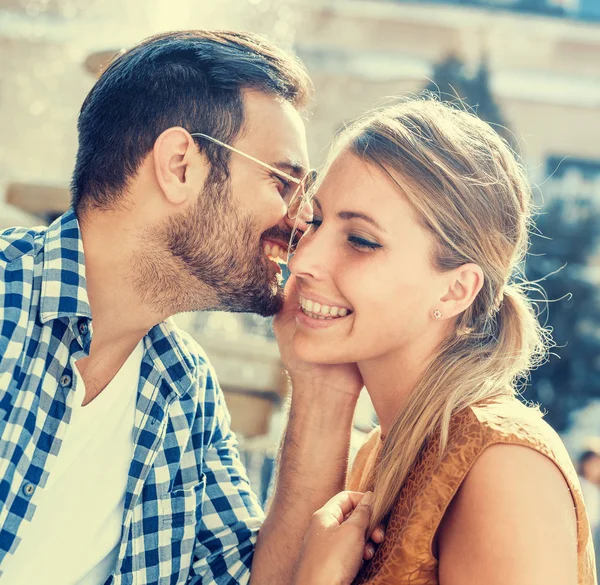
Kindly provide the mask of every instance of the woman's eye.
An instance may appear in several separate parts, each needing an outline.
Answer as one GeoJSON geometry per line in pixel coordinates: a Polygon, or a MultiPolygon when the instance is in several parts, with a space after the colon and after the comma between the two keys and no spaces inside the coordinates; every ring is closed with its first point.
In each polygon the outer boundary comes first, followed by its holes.
{"type": "Polygon", "coordinates": [[[371,241],[357,236],[349,236],[348,241],[353,247],[361,251],[375,250],[383,247],[379,244],[371,241]]]}
{"type": "Polygon", "coordinates": [[[308,226],[309,226],[315,231],[320,227],[322,223],[322,219],[314,217],[313,216],[313,220],[309,221],[306,222],[308,226]]]}

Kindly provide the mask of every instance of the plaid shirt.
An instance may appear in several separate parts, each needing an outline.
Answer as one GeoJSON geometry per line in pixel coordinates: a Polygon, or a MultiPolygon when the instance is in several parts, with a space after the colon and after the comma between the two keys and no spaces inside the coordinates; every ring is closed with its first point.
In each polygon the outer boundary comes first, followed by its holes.
{"type": "MultiPolygon", "coordinates": [[[[264,516],[241,464],[224,399],[208,360],[192,338],[167,321],[152,328],[145,337],[134,424],[134,453],[129,472],[118,561],[106,585],[194,584],[205,583],[231,584],[248,582],[256,536],[264,516]]],[[[74,363],[88,354],[92,335],[92,317],[86,290],[84,255],[78,222],[71,210],[46,229],[10,229],[0,233],[0,569],[19,544],[23,526],[35,515],[35,490],[43,490],[57,458],[70,419],[74,397],[72,388],[74,363]]]]}

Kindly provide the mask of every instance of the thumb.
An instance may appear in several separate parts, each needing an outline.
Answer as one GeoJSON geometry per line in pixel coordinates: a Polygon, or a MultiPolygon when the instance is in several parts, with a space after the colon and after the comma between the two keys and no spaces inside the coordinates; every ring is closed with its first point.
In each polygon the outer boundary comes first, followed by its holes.
{"type": "Polygon", "coordinates": [[[364,494],[357,507],[353,511],[348,519],[345,523],[356,525],[358,527],[364,532],[366,537],[366,532],[370,524],[372,512],[372,505],[374,498],[373,492],[369,491],[364,494]]]}
{"type": "Polygon", "coordinates": [[[278,325],[282,325],[289,322],[294,318],[299,305],[299,300],[297,283],[295,275],[290,275],[285,287],[284,294],[284,304],[275,318],[275,323],[278,325]]]}
{"type": "Polygon", "coordinates": [[[285,287],[284,294],[285,299],[284,308],[288,310],[296,310],[299,302],[299,297],[297,281],[296,276],[290,275],[287,282],[285,287]]]}

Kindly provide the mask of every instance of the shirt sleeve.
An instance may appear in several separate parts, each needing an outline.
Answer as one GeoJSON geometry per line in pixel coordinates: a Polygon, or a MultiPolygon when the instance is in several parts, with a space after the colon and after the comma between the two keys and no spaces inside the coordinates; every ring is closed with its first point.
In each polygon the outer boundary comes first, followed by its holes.
{"type": "Polygon", "coordinates": [[[211,435],[204,455],[203,468],[206,484],[202,507],[202,520],[200,524],[195,545],[194,558],[190,573],[189,585],[198,585],[202,583],[215,583],[219,585],[245,584],[249,582],[250,572],[254,550],[259,529],[265,517],[257,498],[252,490],[244,467],[239,456],[236,437],[230,428],[230,417],[222,391],[211,368],[207,382],[207,397],[212,394],[214,398],[214,415],[212,419],[211,435]]]}

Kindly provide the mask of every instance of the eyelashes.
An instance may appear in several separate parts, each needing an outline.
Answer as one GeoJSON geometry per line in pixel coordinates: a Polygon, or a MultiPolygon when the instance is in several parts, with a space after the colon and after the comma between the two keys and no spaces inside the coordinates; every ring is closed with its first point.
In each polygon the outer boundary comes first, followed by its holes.
{"type": "MultiPolygon", "coordinates": [[[[360,251],[372,251],[383,247],[382,245],[377,243],[355,235],[349,235],[347,239],[348,243],[354,248],[360,251]]],[[[313,220],[306,223],[315,231],[321,226],[322,220],[317,218],[313,218],[313,220]]]]}
{"type": "Polygon", "coordinates": [[[355,236],[348,236],[348,242],[352,245],[360,249],[376,250],[382,247],[380,244],[355,236]]]}
{"type": "Polygon", "coordinates": [[[282,195],[288,191],[291,187],[291,183],[282,177],[274,173],[271,173],[270,176],[278,185],[280,188],[280,193],[282,193],[282,195]]]}

